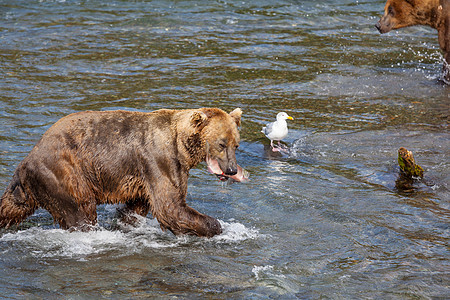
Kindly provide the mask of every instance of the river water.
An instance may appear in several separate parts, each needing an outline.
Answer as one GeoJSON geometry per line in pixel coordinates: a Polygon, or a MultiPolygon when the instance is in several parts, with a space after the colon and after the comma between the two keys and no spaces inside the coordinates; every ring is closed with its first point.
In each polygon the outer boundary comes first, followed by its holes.
{"type": "Polygon", "coordinates": [[[442,60],[435,29],[415,26],[380,36],[374,26],[384,9],[384,1],[196,1],[2,0],[0,6],[0,191],[5,189],[16,167],[50,125],[65,115],[76,111],[121,109],[147,111],[163,108],[181,109],[214,106],[230,111],[239,106],[242,110],[241,145],[237,153],[238,163],[250,172],[250,182],[230,185],[220,184],[203,163],[191,171],[187,202],[196,209],[219,219],[225,232],[215,238],[177,237],[160,230],[157,222],[148,215],[138,228],[113,229],[115,206],[98,206],[99,229],[88,233],[61,231],[46,211],[39,210],[18,228],[0,230],[0,296],[7,299],[136,299],[152,297],[175,298],[248,298],[417,299],[446,298],[450,295],[449,232],[450,135],[448,129],[450,88],[439,82],[442,60]],[[269,142],[259,130],[280,111],[285,111],[294,118],[286,142],[290,149],[288,154],[274,154],[268,148],[269,142]],[[425,177],[406,188],[398,184],[397,150],[400,146],[412,150],[417,161],[425,170],[425,177]]]}

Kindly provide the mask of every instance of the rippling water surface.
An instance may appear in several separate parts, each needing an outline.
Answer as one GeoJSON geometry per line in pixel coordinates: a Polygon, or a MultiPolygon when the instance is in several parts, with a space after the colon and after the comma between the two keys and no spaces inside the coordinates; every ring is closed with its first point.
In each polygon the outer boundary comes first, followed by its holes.
{"type": "Polygon", "coordinates": [[[16,167],[48,127],[64,115],[77,111],[122,109],[148,111],[163,108],[190,108],[216,106],[229,111],[240,106],[244,111],[238,160],[251,174],[251,181],[244,184],[222,185],[200,165],[191,171],[187,202],[200,211],[216,217],[222,222],[224,233],[211,239],[176,237],[159,229],[159,224],[148,215],[137,229],[112,230],[115,206],[99,206],[99,230],[87,233],[60,231],[46,211],[39,210],[18,228],[0,231],[0,294],[6,298],[76,299],[169,297],[254,298],[446,298],[449,294],[449,164],[450,144],[448,122],[450,89],[439,82],[442,60],[435,30],[423,27],[413,27],[381,36],[373,26],[383,11],[384,1],[145,1],[7,0],[0,3],[0,190],[5,189],[16,167]],[[273,119],[278,111],[285,111],[294,117],[287,140],[291,153],[281,156],[268,151],[269,142],[260,132],[261,127],[273,119]],[[398,181],[397,149],[403,146],[412,151],[425,171],[425,178],[404,189],[398,181]]]}

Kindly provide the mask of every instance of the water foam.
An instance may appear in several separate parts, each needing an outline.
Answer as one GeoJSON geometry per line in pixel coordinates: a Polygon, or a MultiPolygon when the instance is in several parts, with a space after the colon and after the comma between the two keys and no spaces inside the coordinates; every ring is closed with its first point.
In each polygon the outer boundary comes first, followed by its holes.
{"type": "Polygon", "coordinates": [[[34,227],[12,233],[7,233],[0,237],[0,251],[25,251],[38,258],[69,258],[81,260],[91,259],[97,255],[102,255],[112,253],[118,257],[142,252],[149,249],[172,248],[201,243],[228,243],[240,242],[249,239],[254,239],[260,236],[257,230],[246,227],[241,223],[219,221],[223,229],[223,233],[210,239],[206,239],[190,236],[184,236],[176,237],[169,232],[160,230],[159,223],[154,219],[142,218],[138,227],[123,227],[119,230],[110,230],[100,227],[88,232],[72,232],[60,229],[45,229],[38,227],[34,227]]]}
{"type": "Polygon", "coordinates": [[[265,273],[273,271],[273,266],[271,265],[267,265],[265,266],[255,266],[252,268],[252,272],[255,276],[256,280],[260,280],[262,277],[261,275],[265,273]]]}
{"type": "Polygon", "coordinates": [[[58,229],[45,229],[34,227],[29,229],[16,232],[17,233],[7,233],[0,238],[0,242],[8,242],[13,243],[15,248],[18,244],[24,249],[28,249],[31,255],[42,258],[53,257],[67,257],[72,258],[101,253],[113,248],[117,245],[124,244],[126,240],[124,233],[119,231],[110,231],[100,228],[96,230],[88,232],[70,232],[66,230],[58,229]]]}
{"type": "Polygon", "coordinates": [[[249,239],[256,239],[262,235],[255,229],[245,227],[243,224],[237,223],[233,223],[235,222],[230,223],[219,220],[223,230],[223,233],[213,238],[214,240],[222,242],[236,242],[243,241],[249,239]]]}

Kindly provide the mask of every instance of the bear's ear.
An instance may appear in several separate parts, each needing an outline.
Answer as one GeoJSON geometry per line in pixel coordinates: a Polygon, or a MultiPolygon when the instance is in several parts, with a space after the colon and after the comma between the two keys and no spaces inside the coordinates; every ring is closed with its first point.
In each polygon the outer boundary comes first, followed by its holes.
{"type": "Polygon", "coordinates": [[[234,109],[232,112],[231,111],[229,115],[233,118],[237,125],[238,126],[240,126],[241,120],[242,110],[239,108],[234,109]]]}
{"type": "Polygon", "coordinates": [[[206,125],[207,117],[203,112],[199,111],[193,111],[190,117],[190,123],[191,123],[193,127],[200,129],[204,127],[206,125]]]}

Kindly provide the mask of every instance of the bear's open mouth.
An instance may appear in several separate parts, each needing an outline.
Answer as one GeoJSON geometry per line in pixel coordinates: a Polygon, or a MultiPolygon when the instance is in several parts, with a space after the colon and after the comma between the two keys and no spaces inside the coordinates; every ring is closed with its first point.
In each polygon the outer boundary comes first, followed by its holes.
{"type": "Polygon", "coordinates": [[[228,180],[229,177],[222,173],[223,174],[215,174],[220,181],[224,181],[228,180]]]}
{"type": "Polygon", "coordinates": [[[217,160],[213,159],[212,159],[208,156],[206,160],[208,167],[208,171],[216,175],[220,181],[227,181],[228,179],[232,179],[235,181],[240,182],[248,180],[248,172],[242,168],[238,165],[237,168],[238,170],[236,174],[230,176],[225,174],[220,167],[217,160]]]}

